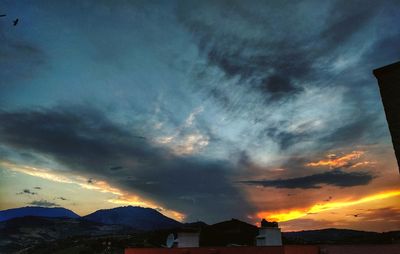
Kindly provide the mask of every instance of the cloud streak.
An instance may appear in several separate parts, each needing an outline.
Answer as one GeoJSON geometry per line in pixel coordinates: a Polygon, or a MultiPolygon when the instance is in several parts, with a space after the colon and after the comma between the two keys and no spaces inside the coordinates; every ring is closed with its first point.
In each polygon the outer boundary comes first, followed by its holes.
{"type": "Polygon", "coordinates": [[[45,200],[36,200],[29,203],[29,204],[34,206],[47,207],[59,207],[60,205],[56,203],[45,200]]]}
{"type": "Polygon", "coordinates": [[[32,192],[32,191],[28,189],[24,189],[24,190],[18,193],[17,194],[17,195],[26,194],[33,195],[37,195],[37,193],[36,192],[32,192]]]}
{"type": "Polygon", "coordinates": [[[241,183],[265,187],[281,188],[292,189],[316,189],[321,188],[325,185],[329,185],[343,188],[356,186],[365,185],[369,184],[374,178],[374,176],[367,172],[345,172],[341,170],[338,169],[330,171],[301,177],[284,179],[268,180],[253,180],[241,181],[241,183]]]}

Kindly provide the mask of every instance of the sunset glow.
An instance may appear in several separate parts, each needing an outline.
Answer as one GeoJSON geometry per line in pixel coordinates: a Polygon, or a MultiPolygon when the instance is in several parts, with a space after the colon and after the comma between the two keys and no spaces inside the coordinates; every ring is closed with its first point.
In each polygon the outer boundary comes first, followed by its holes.
{"type": "Polygon", "coordinates": [[[272,213],[266,212],[261,212],[257,214],[257,218],[266,218],[273,221],[281,222],[288,221],[300,218],[308,215],[309,214],[314,214],[330,210],[338,209],[351,206],[370,202],[389,198],[393,197],[400,196],[400,190],[393,190],[371,195],[355,200],[342,201],[334,202],[330,202],[323,204],[316,204],[308,208],[292,210],[285,212],[272,213]]]}
{"type": "Polygon", "coordinates": [[[84,177],[75,175],[73,176],[66,176],[61,174],[49,173],[53,171],[48,169],[42,168],[32,167],[24,165],[17,165],[10,162],[4,161],[0,161],[0,165],[12,171],[18,172],[52,181],[60,183],[76,184],[85,189],[98,191],[104,193],[110,193],[115,195],[116,197],[112,199],[108,199],[107,202],[117,205],[121,205],[128,206],[128,205],[154,208],[158,210],[162,213],[166,215],[179,221],[183,221],[185,219],[185,215],[179,212],[163,208],[153,202],[148,200],[144,200],[138,196],[132,194],[111,186],[105,181],[94,181],[90,183],[84,177]]]}

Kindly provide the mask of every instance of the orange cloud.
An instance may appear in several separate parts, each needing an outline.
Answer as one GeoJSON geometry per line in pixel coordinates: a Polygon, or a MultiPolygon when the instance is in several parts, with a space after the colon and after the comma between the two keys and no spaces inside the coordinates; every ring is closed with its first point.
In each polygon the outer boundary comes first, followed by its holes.
{"type": "Polygon", "coordinates": [[[277,213],[263,212],[258,213],[257,216],[259,218],[266,218],[273,221],[282,222],[297,219],[303,217],[307,215],[321,212],[329,210],[337,209],[351,206],[370,202],[389,198],[397,196],[400,196],[400,189],[392,190],[367,196],[356,200],[345,201],[331,202],[323,204],[316,204],[308,208],[302,209],[291,210],[277,213]]]}
{"type": "Polygon", "coordinates": [[[351,168],[354,168],[362,166],[371,166],[376,164],[376,162],[368,161],[362,161],[364,162],[359,162],[351,166],[351,168]]]}
{"type": "Polygon", "coordinates": [[[317,161],[319,162],[311,162],[306,164],[306,166],[311,167],[328,166],[331,168],[336,168],[348,165],[350,161],[352,161],[360,158],[365,152],[363,151],[354,151],[350,153],[342,156],[338,156],[335,154],[331,154],[327,155],[328,159],[317,161]]]}

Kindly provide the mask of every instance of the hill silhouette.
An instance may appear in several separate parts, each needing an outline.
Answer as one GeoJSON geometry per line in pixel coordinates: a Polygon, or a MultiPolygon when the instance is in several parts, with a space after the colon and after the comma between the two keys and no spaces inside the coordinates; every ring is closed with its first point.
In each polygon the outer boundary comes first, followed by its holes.
{"type": "Polygon", "coordinates": [[[35,207],[30,206],[26,207],[16,208],[0,211],[0,222],[16,218],[28,216],[48,217],[71,218],[77,218],[81,217],[72,211],[65,208],[59,207],[35,207]]]}
{"type": "Polygon", "coordinates": [[[129,226],[136,229],[143,230],[154,230],[163,229],[174,228],[182,226],[181,223],[166,216],[154,209],[148,208],[129,206],[124,207],[120,207],[109,209],[105,209],[99,210],[91,214],[81,217],[86,220],[106,224],[117,224],[122,225],[129,226]]]}

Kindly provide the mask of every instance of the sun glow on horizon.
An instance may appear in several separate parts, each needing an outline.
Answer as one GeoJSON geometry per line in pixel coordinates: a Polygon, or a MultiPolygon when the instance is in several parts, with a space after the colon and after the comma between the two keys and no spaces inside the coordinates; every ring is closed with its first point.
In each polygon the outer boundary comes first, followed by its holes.
{"type": "Polygon", "coordinates": [[[274,213],[272,212],[261,212],[257,213],[257,217],[261,219],[262,218],[266,218],[273,221],[282,222],[298,219],[303,217],[309,214],[315,214],[321,212],[347,207],[351,206],[370,202],[389,198],[397,196],[400,196],[400,189],[395,190],[391,190],[371,195],[366,196],[356,200],[343,201],[324,203],[326,204],[316,204],[308,208],[302,209],[297,209],[281,212],[274,213]]]}

